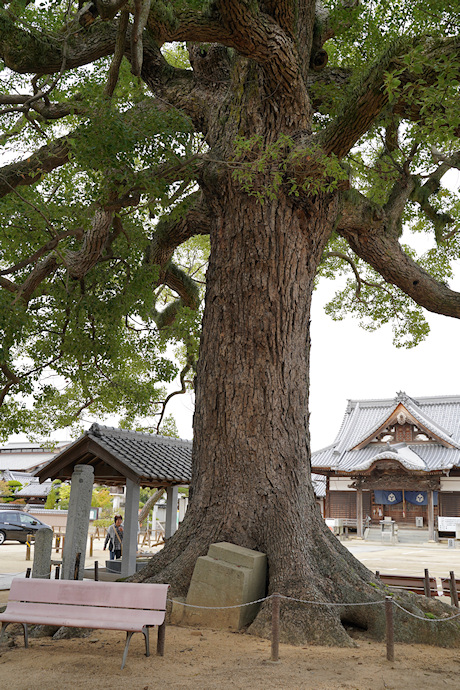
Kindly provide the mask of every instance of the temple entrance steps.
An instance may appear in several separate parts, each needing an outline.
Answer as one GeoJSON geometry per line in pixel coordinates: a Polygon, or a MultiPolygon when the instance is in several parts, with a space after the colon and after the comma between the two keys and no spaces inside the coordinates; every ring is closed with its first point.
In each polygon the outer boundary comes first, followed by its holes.
{"type": "MultiPolygon", "coordinates": [[[[398,528],[397,535],[397,543],[416,544],[428,543],[428,529],[414,528],[414,529],[402,527],[403,528],[398,528]]],[[[382,539],[380,526],[370,526],[366,541],[376,541],[382,544],[382,539]]]]}

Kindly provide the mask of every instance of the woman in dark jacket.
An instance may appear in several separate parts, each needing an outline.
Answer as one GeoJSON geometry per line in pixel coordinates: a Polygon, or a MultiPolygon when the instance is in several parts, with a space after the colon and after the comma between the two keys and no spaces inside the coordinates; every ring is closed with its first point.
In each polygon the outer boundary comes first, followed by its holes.
{"type": "Polygon", "coordinates": [[[105,550],[108,543],[109,545],[110,560],[120,559],[122,554],[123,529],[122,524],[122,515],[115,515],[114,520],[114,524],[109,526],[103,548],[105,550]]]}

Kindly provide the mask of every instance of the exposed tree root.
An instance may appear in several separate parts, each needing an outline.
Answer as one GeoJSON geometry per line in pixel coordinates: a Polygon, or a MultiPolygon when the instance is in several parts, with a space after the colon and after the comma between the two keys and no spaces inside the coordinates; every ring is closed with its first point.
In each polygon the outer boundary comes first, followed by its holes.
{"type": "MultiPolygon", "coordinates": [[[[346,628],[357,628],[370,639],[382,641],[385,637],[385,608],[383,602],[386,595],[394,595],[394,638],[396,642],[415,643],[454,647],[460,646],[460,618],[451,621],[433,622],[432,618],[448,618],[459,611],[436,599],[431,599],[385,586],[364,566],[326,529],[319,522],[317,528],[311,531],[308,553],[294,553],[294,544],[284,553],[274,545],[272,550],[260,548],[268,554],[269,576],[267,595],[278,591],[282,596],[280,614],[280,641],[294,645],[311,644],[334,646],[352,646],[356,644],[346,628]],[[396,604],[422,619],[415,618],[403,612],[396,604]]],[[[207,552],[209,545],[215,541],[230,541],[229,535],[219,535],[216,529],[199,532],[192,536],[189,531],[193,521],[190,513],[190,519],[166,544],[163,550],[152,558],[148,565],[133,577],[132,581],[165,582],[171,583],[171,597],[186,596],[196,559],[207,552]]],[[[269,638],[271,634],[271,599],[262,605],[255,620],[248,629],[249,633],[269,638]]],[[[233,534],[235,543],[251,548],[242,535],[238,540],[233,534]]]]}

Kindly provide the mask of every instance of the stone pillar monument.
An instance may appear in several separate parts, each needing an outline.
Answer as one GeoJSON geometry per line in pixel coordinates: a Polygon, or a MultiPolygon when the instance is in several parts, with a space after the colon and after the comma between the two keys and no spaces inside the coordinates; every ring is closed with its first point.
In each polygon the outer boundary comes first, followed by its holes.
{"type": "Polygon", "coordinates": [[[53,530],[48,527],[43,527],[38,529],[35,535],[34,555],[32,573],[32,578],[50,578],[51,560],[52,548],[53,530]]]}
{"type": "Polygon", "coordinates": [[[80,553],[80,563],[78,571],[78,579],[83,579],[83,575],[89,524],[92,493],[94,478],[94,468],[89,465],[76,465],[71,478],[71,488],[62,564],[61,579],[74,579],[76,560],[77,554],[80,553]]]}

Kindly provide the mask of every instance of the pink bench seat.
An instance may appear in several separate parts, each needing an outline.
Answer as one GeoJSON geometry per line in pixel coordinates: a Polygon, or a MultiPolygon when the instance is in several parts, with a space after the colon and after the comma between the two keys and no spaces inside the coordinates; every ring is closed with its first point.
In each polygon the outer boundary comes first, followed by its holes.
{"type": "Polygon", "coordinates": [[[2,624],[1,638],[8,624],[16,622],[23,625],[25,647],[28,647],[28,624],[43,625],[53,625],[100,629],[125,630],[127,635],[121,669],[125,664],[129,645],[133,632],[140,632],[144,635],[146,647],[146,656],[150,656],[149,647],[149,627],[158,625],[157,653],[163,656],[164,650],[166,601],[169,584],[143,584],[62,580],[24,579],[15,578],[12,583],[7,609],[0,616],[2,624]]]}

